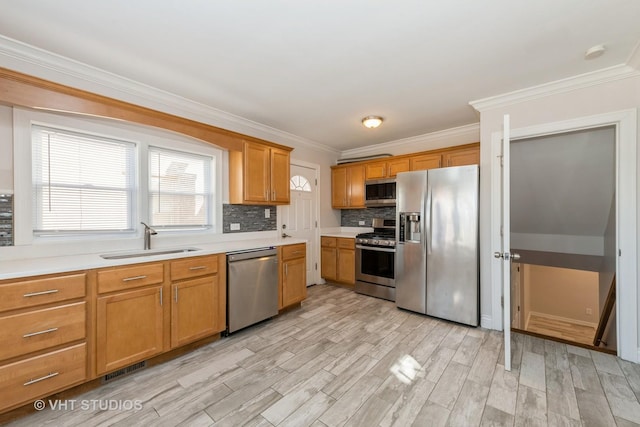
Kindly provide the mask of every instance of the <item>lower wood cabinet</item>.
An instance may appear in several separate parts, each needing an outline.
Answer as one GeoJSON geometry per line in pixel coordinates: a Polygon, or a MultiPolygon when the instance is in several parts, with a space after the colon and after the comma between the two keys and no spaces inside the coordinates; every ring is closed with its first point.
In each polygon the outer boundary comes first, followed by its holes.
{"type": "Polygon", "coordinates": [[[102,374],[123,367],[159,354],[163,351],[163,304],[165,303],[162,286],[155,286],[150,288],[138,289],[116,293],[111,295],[99,297],[97,301],[97,373],[102,374]]]}
{"type": "Polygon", "coordinates": [[[349,285],[355,285],[355,239],[351,238],[345,238],[321,236],[321,274],[324,279],[349,285]]]}
{"type": "Polygon", "coordinates": [[[188,280],[172,285],[171,320],[171,347],[175,348],[218,332],[223,328],[218,328],[218,277],[214,276],[188,280]]]}
{"type": "Polygon", "coordinates": [[[280,263],[279,275],[280,279],[280,288],[279,309],[301,302],[305,299],[307,295],[306,280],[306,243],[281,246],[279,255],[280,263]]]}
{"type": "Polygon", "coordinates": [[[51,275],[22,279],[0,281],[0,413],[10,409],[84,382],[88,379],[87,325],[86,274],[81,272],[51,275]]]}

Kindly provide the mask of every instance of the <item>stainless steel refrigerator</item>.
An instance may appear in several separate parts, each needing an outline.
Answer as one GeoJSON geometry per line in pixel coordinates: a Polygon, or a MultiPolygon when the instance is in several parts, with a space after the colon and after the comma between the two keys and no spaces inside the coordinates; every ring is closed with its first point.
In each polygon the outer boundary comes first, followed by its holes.
{"type": "Polygon", "coordinates": [[[479,182],[478,165],[398,173],[396,181],[397,208],[396,249],[395,267],[396,305],[401,308],[473,326],[479,326],[479,271],[478,248],[478,206],[479,182]]]}

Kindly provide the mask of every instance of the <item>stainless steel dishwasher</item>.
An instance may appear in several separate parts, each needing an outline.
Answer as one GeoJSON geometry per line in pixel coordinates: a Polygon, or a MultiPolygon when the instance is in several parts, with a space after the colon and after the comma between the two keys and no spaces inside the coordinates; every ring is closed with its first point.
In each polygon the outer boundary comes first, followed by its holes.
{"type": "Polygon", "coordinates": [[[277,250],[273,248],[262,248],[250,250],[227,252],[227,323],[228,327],[227,332],[231,333],[271,317],[278,315],[278,265],[277,250]]]}

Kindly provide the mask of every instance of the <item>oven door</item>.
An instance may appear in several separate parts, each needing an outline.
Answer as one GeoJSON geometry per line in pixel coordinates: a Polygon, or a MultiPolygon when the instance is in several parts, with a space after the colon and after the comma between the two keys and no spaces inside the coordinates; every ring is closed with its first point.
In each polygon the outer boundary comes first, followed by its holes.
{"type": "Polygon", "coordinates": [[[366,282],[378,284],[390,287],[395,287],[395,248],[383,247],[376,247],[360,245],[356,245],[356,280],[366,282]]]}

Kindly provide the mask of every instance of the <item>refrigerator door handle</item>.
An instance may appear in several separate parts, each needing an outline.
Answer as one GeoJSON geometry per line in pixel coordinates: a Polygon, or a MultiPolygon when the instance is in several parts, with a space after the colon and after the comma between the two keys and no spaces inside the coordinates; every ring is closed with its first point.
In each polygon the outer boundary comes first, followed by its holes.
{"type": "Polygon", "coordinates": [[[431,237],[432,231],[432,189],[430,185],[428,185],[427,189],[426,210],[425,208],[426,216],[425,222],[426,228],[424,232],[424,236],[426,240],[427,250],[427,254],[431,254],[432,250],[432,235],[431,237]]]}

